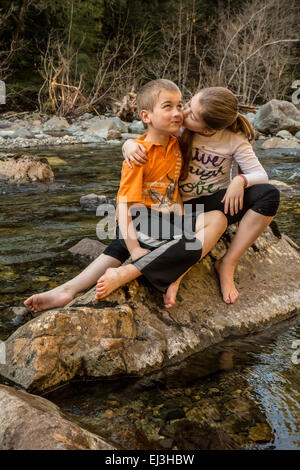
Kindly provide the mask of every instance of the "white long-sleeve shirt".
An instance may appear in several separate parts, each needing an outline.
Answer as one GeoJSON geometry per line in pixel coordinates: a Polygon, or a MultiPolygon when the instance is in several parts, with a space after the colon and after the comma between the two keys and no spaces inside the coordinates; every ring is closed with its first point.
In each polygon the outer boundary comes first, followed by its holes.
{"type": "Polygon", "coordinates": [[[239,165],[248,182],[247,187],[254,185],[268,182],[268,176],[255,154],[251,145],[244,133],[241,132],[235,133],[227,129],[222,129],[210,137],[203,136],[195,133],[193,138],[192,155],[187,178],[179,183],[180,192],[183,201],[202,196],[206,196],[214,193],[229,186],[232,176],[232,167],[234,160],[239,165]]]}

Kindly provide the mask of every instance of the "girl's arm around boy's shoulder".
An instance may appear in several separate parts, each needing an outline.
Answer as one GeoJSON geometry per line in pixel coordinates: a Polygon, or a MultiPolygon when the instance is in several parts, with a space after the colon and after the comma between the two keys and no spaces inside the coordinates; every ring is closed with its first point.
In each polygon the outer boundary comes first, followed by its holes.
{"type": "Polygon", "coordinates": [[[240,167],[242,172],[246,177],[248,183],[247,187],[257,184],[268,183],[268,175],[259,161],[255,153],[251,144],[244,133],[240,132],[236,133],[231,132],[231,153],[234,159],[240,167]]]}

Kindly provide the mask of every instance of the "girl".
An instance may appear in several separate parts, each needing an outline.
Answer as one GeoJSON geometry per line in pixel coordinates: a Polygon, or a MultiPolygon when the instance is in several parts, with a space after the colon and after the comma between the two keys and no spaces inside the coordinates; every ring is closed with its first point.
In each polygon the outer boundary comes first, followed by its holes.
{"type": "MultiPolygon", "coordinates": [[[[219,277],[223,300],[228,304],[235,303],[239,295],[234,282],[235,267],[242,256],[271,222],[279,206],[280,193],[276,188],[268,183],[268,176],[258,160],[250,143],[254,138],[254,131],[248,120],[238,112],[238,101],[231,91],[222,87],[211,87],[200,90],[184,107],[184,130],[180,138],[181,147],[184,159],[184,165],[179,186],[185,210],[188,204],[193,213],[197,214],[197,205],[203,204],[205,212],[216,210],[224,213],[228,221],[228,225],[239,222],[238,230],[226,254],[214,264],[219,277]],[[243,172],[231,179],[232,165],[235,160],[243,172]]],[[[123,145],[123,151],[127,164],[131,167],[130,160],[137,165],[143,164],[147,159],[144,147],[130,140],[123,145]]],[[[169,303],[174,305],[180,279],[172,287],[169,303]]]]}

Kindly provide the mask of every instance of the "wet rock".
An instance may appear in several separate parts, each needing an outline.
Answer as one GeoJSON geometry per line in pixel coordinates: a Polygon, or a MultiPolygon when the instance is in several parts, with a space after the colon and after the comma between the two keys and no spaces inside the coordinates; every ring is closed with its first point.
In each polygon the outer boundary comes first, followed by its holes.
{"type": "Polygon", "coordinates": [[[4,129],[9,127],[11,126],[11,122],[7,119],[3,119],[5,120],[0,120],[0,129],[4,129]]]}
{"type": "Polygon", "coordinates": [[[255,425],[256,426],[250,428],[249,431],[248,437],[253,441],[260,442],[268,442],[274,439],[274,436],[271,429],[268,424],[264,423],[259,423],[255,425]]]}
{"type": "Polygon", "coordinates": [[[275,180],[269,180],[269,183],[273,185],[274,186],[276,186],[279,190],[284,191],[292,191],[293,189],[293,187],[292,186],[285,183],[281,181],[275,180]]]}
{"type": "Polygon", "coordinates": [[[142,121],[136,120],[134,120],[129,126],[129,131],[132,133],[138,134],[140,135],[145,133],[145,128],[142,121]]]}
{"type": "Polygon", "coordinates": [[[293,137],[289,139],[284,139],[280,137],[273,137],[271,138],[266,140],[262,143],[261,148],[265,149],[276,148],[300,148],[300,144],[298,140],[294,137],[293,137]]]}
{"type": "Polygon", "coordinates": [[[159,432],[175,440],[178,449],[198,450],[221,450],[240,449],[240,444],[229,434],[228,434],[221,429],[213,427],[206,423],[201,424],[185,419],[177,420],[172,423],[164,425],[159,432]]]}
{"type": "Polygon", "coordinates": [[[276,135],[276,137],[280,137],[284,139],[288,139],[293,137],[293,135],[289,132],[285,130],[283,130],[279,131],[276,135]]]}
{"type": "Polygon", "coordinates": [[[75,245],[67,250],[74,255],[78,256],[89,262],[90,262],[95,259],[102,254],[106,247],[106,245],[97,240],[90,239],[88,238],[84,238],[75,245]]]}
{"type": "Polygon", "coordinates": [[[93,193],[91,194],[80,197],[80,204],[83,209],[88,210],[96,210],[99,205],[104,204],[112,204],[115,208],[116,206],[116,199],[112,199],[107,197],[104,195],[98,195],[93,193]]]}
{"type": "Polygon", "coordinates": [[[265,134],[275,134],[282,130],[287,130],[293,134],[300,130],[300,112],[295,105],[290,102],[273,99],[264,105],[260,107],[255,117],[254,124],[255,128],[265,134]]]}
{"type": "Polygon", "coordinates": [[[22,326],[6,340],[7,363],[0,366],[0,374],[31,391],[41,391],[74,378],[91,378],[124,375],[142,376],[150,372],[178,362],[194,353],[215,344],[232,335],[238,336],[259,330],[266,326],[287,318],[294,314],[300,306],[300,272],[299,253],[284,237],[276,236],[269,227],[243,257],[239,264],[236,279],[240,297],[234,305],[225,305],[219,293],[219,286],[213,265],[214,260],[224,255],[236,228],[232,227],[205,259],[195,265],[182,281],[176,306],[167,311],[163,305],[161,294],[150,289],[141,281],[134,281],[113,293],[103,301],[95,302],[95,288],[74,300],[65,308],[48,311],[22,326]]]}
{"type": "Polygon", "coordinates": [[[20,325],[25,323],[33,318],[33,312],[25,307],[14,307],[10,310],[16,315],[12,318],[11,322],[16,326],[20,326],[20,325]]]}
{"type": "Polygon", "coordinates": [[[69,125],[68,121],[65,118],[61,117],[53,116],[53,117],[43,124],[43,132],[50,135],[55,136],[61,136],[66,134],[68,129],[69,125]]]}
{"type": "Polygon", "coordinates": [[[20,153],[19,154],[7,153],[0,153],[0,179],[10,184],[38,182],[53,182],[54,178],[54,175],[51,168],[46,159],[39,159],[33,156],[20,153]]]}
{"type": "Polygon", "coordinates": [[[57,156],[45,156],[46,159],[50,165],[55,166],[65,166],[69,164],[64,160],[57,156]]]}
{"type": "Polygon", "coordinates": [[[123,141],[130,139],[135,139],[140,137],[141,135],[141,133],[122,133],[121,136],[123,141]]]}
{"type": "Polygon", "coordinates": [[[106,139],[107,140],[113,140],[120,139],[121,137],[120,131],[119,130],[111,129],[110,129],[107,134],[106,139]]]}
{"type": "Polygon", "coordinates": [[[98,120],[90,126],[86,132],[88,134],[94,137],[104,138],[102,139],[112,138],[111,136],[115,136],[113,138],[120,138],[121,134],[117,125],[112,120],[108,119],[104,119],[100,120],[98,117],[98,120]],[[111,134],[108,133],[111,132],[111,134]]]}
{"type": "Polygon", "coordinates": [[[252,125],[254,124],[255,116],[256,116],[255,113],[249,112],[251,113],[244,114],[244,115],[252,125]]]}
{"type": "Polygon", "coordinates": [[[117,447],[98,436],[82,428],[68,417],[55,405],[44,398],[32,395],[22,391],[18,391],[11,387],[0,385],[0,450],[116,450],[117,447]]]}
{"type": "Polygon", "coordinates": [[[129,123],[123,121],[118,117],[110,117],[110,120],[116,124],[118,128],[121,133],[128,133],[129,123]]]}

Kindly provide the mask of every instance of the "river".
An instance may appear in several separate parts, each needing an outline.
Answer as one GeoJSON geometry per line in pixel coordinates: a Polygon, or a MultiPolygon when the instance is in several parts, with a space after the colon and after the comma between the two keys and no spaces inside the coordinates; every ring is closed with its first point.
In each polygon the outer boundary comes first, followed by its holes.
{"type": "MultiPolygon", "coordinates": [[[[300,319],[297,315],[291,319],[272,326],[263,331],[240,338],[232,338],[190,358],[179,366],[139,379],[135,378],[113,381],[90,382],[81,384],[76,382],[52,392],[46,396],[88,429],[112,440],[125,449],[195,449],[214,448],[300,449],[299,421],[300,366],[293,343],[300,339],[300,319]]],[[[29,152],[49,158],[59,187],[47,192],[38,193],[28,190],[12,192],[2,184],[0,191],[0,339],[5,340],[17,327],[12,307],[20,306],[29,295],[52,288],[77,274],[84,266],[66,250],[84,237],[96,238],[96,225],[99,220],[93,211],[87,212],[81,209],[79,200],[82,195],[96,193],[114,197],[117,192],[122,159],[119,146],[111,148],[87,145],[38,149],[29,152]]],[[[281,205],[275,220],[280,230],[300,244],[299,218],[300,183],[299,166],[300,154],[293,150],[256,150],[271,180],[280,180],[292,187],[282,192],[281,205]]]]}

